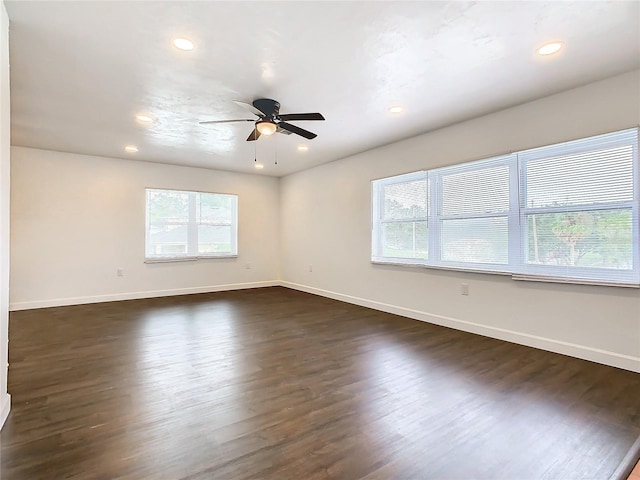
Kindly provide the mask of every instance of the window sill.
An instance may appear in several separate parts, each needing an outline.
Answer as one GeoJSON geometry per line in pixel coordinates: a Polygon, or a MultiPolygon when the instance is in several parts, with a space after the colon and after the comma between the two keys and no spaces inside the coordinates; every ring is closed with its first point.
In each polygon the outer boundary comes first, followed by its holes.
{"type": "Polygon", "coordinates": [[[547,277],[530,276],[524,275],[513,274],[511,279],[518,281],[524,281],[548,283],[570,284],[579,285],[604,286],[611,287],[636,288],[640,288],[640,284],[633,284],[599,280],[579,279],[569,278],[547,277]]]}
{"type": "Polygon", "coordinates": [[[377,260],[371,260],[372,265],[383,265],[416,268],[422,268],[436,270],[442,270],[456,272],[462,272],[509,276],[516,281],[522,281],[565,284],[614,287],[633,288],[640,289],[640,284],[630,283],[625,283],[601,280],[594,280],[573,278],[551,277],[517,274],[510,272],[472,268],[431,265],[427,265],[419,263],[405,262],[398,260],[385,261],[377,260]]]}
{"type": "Polygon", "coordinates": [[[213,259],[223,259],[236,258],[239,256],[238,255],[214,255],[191,257],[180,257],[158,258],[146,258],[144,261],[145,264],[163,263],[186,262],[191,262],[200,260],[213,259]]]}
{"type": "Polygon", "coordinates": [[[476,268],[453,267],[449,266],[428,265],[423,263],[402,262],[401,260],[386,261],[376,260],[372,260],[371,263],[377,265],[386,265],[406,267],[415,267],[428,269],[450,271],[477,273],[483,273],[497,275],[511,275],[513,273],[496,270],[488,270],[476,268]]]}

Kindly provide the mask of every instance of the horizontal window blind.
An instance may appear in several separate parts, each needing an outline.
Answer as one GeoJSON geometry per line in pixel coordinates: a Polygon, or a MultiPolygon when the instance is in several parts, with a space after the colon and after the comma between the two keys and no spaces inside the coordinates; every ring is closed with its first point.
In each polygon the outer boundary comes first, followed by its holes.
{"type": "Polygon", "coordinates": [[[432,262],[442,266],[462,264],[467,267],[474,264],[481,264],[483,269],[503,269],[499,266],[509,264],[509,247],[508,232],[510,201],[510,167],[508,163],[509,157],[464,164],[453,167],[439,169],[431,174],[436,186],[438,201],[435,208],[438,234],[435,239],[436,251],[441,255],[432,257],[432,262]]]}
{"type": "Polygon", "coordinates": [[[473,263],[506,265],[508,261],[508,220],[506,216],[500,217],[476,218],[443,220],[441,232],[442,263],[473,263]]]}
{"type": "Polygon", "coordinates": [[[505,164],[490,166],[475,163],[461,171],[454,171],[450,173],[446,170],[440,170],[442,189],[441,195],[442,199],[442,207],[441,212],[442,216],[449,216],[505,212],[509,211],[509,167],[505,164]]]}
{"type": "Polygon", "coordinates": [[[591,152],[585,152],[545,158],[522,160],[525,170],[526,189],[523,198],[525,207],[584,205],[625,201],[633,201],[633,146],[627,145],[621,147],[595,150],[591,152]]]}

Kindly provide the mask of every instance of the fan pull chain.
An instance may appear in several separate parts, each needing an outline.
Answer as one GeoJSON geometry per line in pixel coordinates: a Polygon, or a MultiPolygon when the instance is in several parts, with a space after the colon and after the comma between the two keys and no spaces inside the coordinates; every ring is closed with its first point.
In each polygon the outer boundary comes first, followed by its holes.
{"type": "MultiPolygon", "coordinates": [[[[257,137],[254,141],[254,163],[257,163],[257,137]]],[[[258,136],[257,135],[257,127],[258,126],[254,125],[254,137],[258,136]]]]}
{"type": "Polygon", "coordinates": [[[275,142],[275,161],[275,165],[279,164],[278,163],[278,138],[276,135],[275,142]]]}

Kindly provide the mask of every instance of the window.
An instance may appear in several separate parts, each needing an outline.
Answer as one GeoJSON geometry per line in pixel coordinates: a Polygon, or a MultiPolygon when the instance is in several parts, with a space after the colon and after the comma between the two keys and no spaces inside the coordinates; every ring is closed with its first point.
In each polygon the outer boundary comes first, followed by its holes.
{"type": "Polygon", "coordinates": [[[180,259],[210,257],[233,256],[237,255],[237,195],[153,189],[146,189],[146,258],[151,260],[156,259],[180,259]]]}
{"type": "Polygon", "coordinates": [[[426,259],[428,252],[427,221],[428,199],[428,189],[426,173],[419,172],[414,174],[394,177],[378,182],[374,185],[374,204],[374,214],[378,220],[373,226],[376,230],[374,246],[374,259],[402,259],[407,263],[413,263],[417,259],[426,259]]]}
{"type": "Polygon", "coordinates": [[[523,248],[522,271],[529,275],[605,280],[638,283],[638,201],[637,130],[569,142],[561,145],[531,150],[519,155],[520,164],[522,244],[523,248]]]}
{"type": "Polygon", "coordinates": [[[434,267],[508,273],[519,279],[537,279],[640,286],[638,229],[640,186],[638,159],[638,129],[633,129],[525,151],[490,159],[373,181],[373,223],[372,260],[378,262],[421,264],[434,267]]]}
{"type": "Polygon", "coordinates": [[[429,172],[430,180],[436,193],[432,210],[434,214],[434,252],[439,252],[436,262],[442,265],[457,266],[468,268],[475,265],[487,270],[504,270],[504,266],[509,264],[509,223],[518,220],[510,215],[510,179],[512,174],[511,156],[488,161],[476,162],[429,172]]]}

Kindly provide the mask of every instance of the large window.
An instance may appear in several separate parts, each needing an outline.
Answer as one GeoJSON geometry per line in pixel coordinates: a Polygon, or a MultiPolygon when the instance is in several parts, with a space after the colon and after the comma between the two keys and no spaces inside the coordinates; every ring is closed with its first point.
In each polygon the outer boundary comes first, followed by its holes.
{"type": "Polygon", "coordinates": [[[508,273],[519,279],[540,279],[640,286],[638,229],[640,186],[638,159],[638,129],[623,131],[510,154],[500,157],[373,181],[373,228],[372,261],[493,272],[508,273]]]}
{"type": "Polygon", "coordinates": [[[153,189],[146,189],[146,258],[151,260],[158,259],[182,259],[208,257],[233,256],[237,255],[237,195],[153,189]]]}

